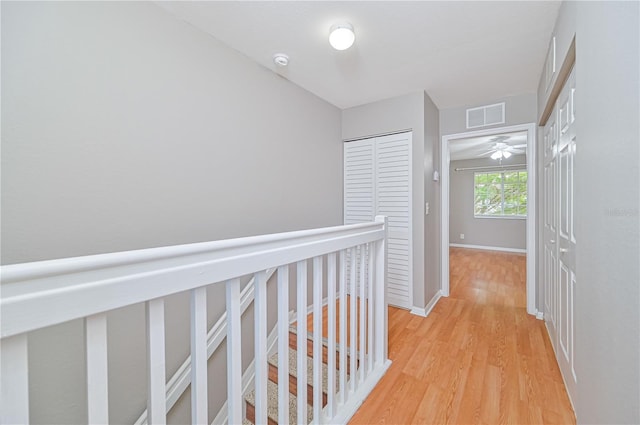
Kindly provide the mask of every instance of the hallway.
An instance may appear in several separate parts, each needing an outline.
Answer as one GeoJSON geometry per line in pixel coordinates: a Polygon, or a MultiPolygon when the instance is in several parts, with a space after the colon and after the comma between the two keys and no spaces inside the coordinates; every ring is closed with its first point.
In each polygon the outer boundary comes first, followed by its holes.
{"type": "Polygon", "coordinates": [[[352,419],[351,424],[391,423],[396,424],[420,423],[433,424],[451,423],[458,424],[482,423],[487,424],[572,424],[575,420],[543,321],[526,314],[525,277],[525,256],[521,255],[456,248],[451,248],[451,297],[441,298],[427,319],[396,308],[389,308],[389,357],[394,363],[352,419]]]}

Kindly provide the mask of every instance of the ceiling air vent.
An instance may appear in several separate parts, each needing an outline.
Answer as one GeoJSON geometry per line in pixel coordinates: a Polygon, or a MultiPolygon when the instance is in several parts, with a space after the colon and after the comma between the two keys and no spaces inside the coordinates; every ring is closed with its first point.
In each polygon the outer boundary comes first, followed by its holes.
{"type": "Polygon", "coordinates": [[[505,102],[501,103],[472,108],[466,110],[466,120],[467,128],[474,128],[505,123],[505,102]]]}

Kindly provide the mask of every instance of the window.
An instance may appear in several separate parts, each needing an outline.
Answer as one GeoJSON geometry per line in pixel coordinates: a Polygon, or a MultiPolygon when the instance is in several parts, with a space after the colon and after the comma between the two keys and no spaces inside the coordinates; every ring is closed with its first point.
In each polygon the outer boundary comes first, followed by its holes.
{"type": "Polygon", "coordinates": [[[514,170],[516,171],[493,172],[480,172],[474,173],[474,215],[477,217],[526,217],[527,213],[527,171],[523,170],[514,170]]]}

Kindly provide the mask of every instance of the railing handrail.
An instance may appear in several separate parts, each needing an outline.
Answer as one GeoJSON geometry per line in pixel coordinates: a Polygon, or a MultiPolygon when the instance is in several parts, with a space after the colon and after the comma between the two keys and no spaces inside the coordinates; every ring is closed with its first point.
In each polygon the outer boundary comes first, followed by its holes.
{"type": "Polygon", "coordinates": [[[0,267],[2,281],[0,301],[1,326],[0,338],[14,335],[165,296],[224,281],[229,279],[337,251],[344,248],[385,238],[384,222],[373,222],[216,241],[35,262],[0,267]]]}
{"type": "Polygon", "coordinates": [[[1,273],[0,278],[2,283],[10,283],[78,272],[145,262],[225,250],[240,247],[248,247],[271,242],[289,241],[309,236],[324,235],[352,230],[380,226],[375,222],[353,224],[261,235],[220,240],[167,246],[117,252],[39,261],[0,266],[1,273]]]}

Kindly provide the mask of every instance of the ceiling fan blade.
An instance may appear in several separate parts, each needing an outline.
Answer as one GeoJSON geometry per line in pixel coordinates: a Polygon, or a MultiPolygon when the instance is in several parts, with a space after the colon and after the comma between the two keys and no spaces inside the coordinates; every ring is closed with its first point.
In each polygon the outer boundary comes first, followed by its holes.
{"type": "Polygon", "coordinates": [[[517,148],[515,149],[522,148],[526,148],[527,144],[521,144],[519,145],[512,145],[509,147],[513,148],[517,148]]]}

